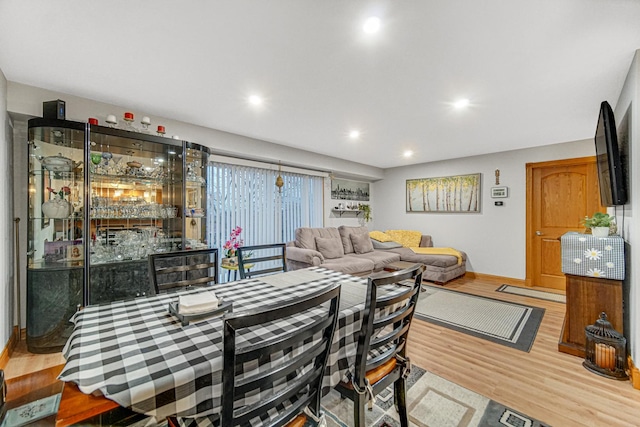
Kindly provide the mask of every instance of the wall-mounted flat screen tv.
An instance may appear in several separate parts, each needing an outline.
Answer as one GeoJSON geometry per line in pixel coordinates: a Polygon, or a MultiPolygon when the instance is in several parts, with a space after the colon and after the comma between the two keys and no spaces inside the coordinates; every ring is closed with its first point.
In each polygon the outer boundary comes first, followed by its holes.
{"type": "Polygon", "coordinates": [[[601,202],[603,206],[607,206],[624,205],[627,201],[627,193],[623,167],[617,138],[616,125],[612,108],[607,101],[602,101],[595,137],[595,143],[601,202]]]}

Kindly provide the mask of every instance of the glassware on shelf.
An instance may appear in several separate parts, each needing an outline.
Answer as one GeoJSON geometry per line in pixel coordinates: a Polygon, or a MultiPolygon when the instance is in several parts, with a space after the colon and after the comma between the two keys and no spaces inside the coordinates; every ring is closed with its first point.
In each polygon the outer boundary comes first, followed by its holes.
{"type": "Polygon", "coordinates": [[[150,125],[151,125],[151,121],[149,117],[145,116],[144,116],[141,121],[141,132],[148,134],[151,134],[150,125]]]}

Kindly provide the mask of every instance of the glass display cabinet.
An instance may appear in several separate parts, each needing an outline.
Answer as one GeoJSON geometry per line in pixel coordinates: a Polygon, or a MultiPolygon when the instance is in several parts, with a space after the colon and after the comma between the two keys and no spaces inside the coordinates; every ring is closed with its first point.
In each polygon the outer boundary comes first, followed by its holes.
{"type": "Polygon", "coordinates": [[[76,122],[50,119],[31,119],[29,125],[28,264],[27,269],[27,343],[29,351],[36,353],[59,351],[65,343],[72,326],[68,320],[79,307],[144,296],[153,292],[148,275],[148,254],[206,247],[206,182],[209,150],[200,145],[143,133],[76,122]]]}

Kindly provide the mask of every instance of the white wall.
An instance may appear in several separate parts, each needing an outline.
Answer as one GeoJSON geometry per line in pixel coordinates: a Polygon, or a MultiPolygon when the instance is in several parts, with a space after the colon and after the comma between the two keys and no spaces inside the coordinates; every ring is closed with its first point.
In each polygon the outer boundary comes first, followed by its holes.
{"type": "Polygon", "coordinates": [[[0,352],[5,348],[9,340],[14,323],[14,306],[13,302],[14,276],[13,260],[14,256],[13,244],[14,240],[13,233],[13,181],[11,124],[7,112],[7,81],[1,69],[0,71],[0,177],[4,190],[4,196],[0,205],[0,242],[2,255],[0,259],[0,308],[0,352]]]}
{"type": "MultiPolygon", "coordinates": [[[[630,261],[626,266],[625,293],[628,300],[625,309],[625,320],[629,330],[624,332],[629,341],[630,353],[636,366],[640,365],[640,316],[637,309],[640,305],[640,292],[638,288],[640,284],[640,274],[633,269],[640,264],[640,251],[632,246],[640,244],[640,228],[634,221],[633,212],[640,212],[640,183],[638,179],[640,172],[640,113],[638,104],[640,100],[640,49],[635,55],[619,98],[614,110],[618,126],[626,117],[628,121],[626,129],[619,129],[617,133],[626,135],[626,142],[629,148],[629,201],[624,210],[624,217],[623,221],[618,220],[618,224],[624,223],[623,235],[628,244],[627,248],[631,249],[628,257],[630,261]]],[[[620,217],[620,208],[618,208],[618,217],[620,217]]]]}
{"type": "Polygon", "coordinates": [[[475,272],[518,279],[526,279],[526,239],[525,232],[526,210],[526,163],[590,156],[595,155],[594,140],[583,140],[539,147],[416,165],[386,170],[384,179],[373,184],[372,192],[380,196],[371,204],[377,230],[396,229],[414,229],[433,236],[434,246],[449,246],[465,251],[468,256],[467,270],[475,272]],[[406,213],[405,190],[406,179],[468,174],[482,173],[481,213],[406,213]],[[490,198],[490,189],[495,186],[495,169],[500,169],[500,185],[509,187],[509,198],[497,199],[490,198]],[[496,200],[505,202],[502,207],[493,206],[496,200]]]}
{"type": "MultiPolygon", "coordinates": [[[[273,163],[277,165],[279,161],[293,166],[339,173],[341,175],[359,177],[366,180],[383,178],[383,169],[293,148],[222,131],[165,118],[150,115],[143,111],[133,111],[137,120],[143,116],[150,116],[153,128],[160,123],[166,127],[167,135],[177,135],[182,139],[216,149],[216,154],[227,155],[240,154],[247,158],[273,163]]],[[[105,125],[105,119],[108,114],[113,114],[120,119],[124,112],[129,110],[125,107],[112,105],[70,95],[12,82],[8,82],[8,112],[41,118],[43,101],[58,99],[66,100],[66,119],[85,122],[91,117],[98,118],[101,125],[105,125]]]]}

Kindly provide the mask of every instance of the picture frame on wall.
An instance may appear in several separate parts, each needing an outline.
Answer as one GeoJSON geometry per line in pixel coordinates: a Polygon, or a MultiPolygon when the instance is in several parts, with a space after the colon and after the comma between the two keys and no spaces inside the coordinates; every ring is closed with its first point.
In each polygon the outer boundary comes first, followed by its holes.
{"type": "Polygon", "coordinates": [[[340,200],[363,201],[370,201],[370,187],[369,183],[340,179],[331,179],[331,199],[340,200]]]}
{"type": "Polygon", "coordinates": [[[481,173],[472,174],[429,178],[410,179],[406,180],[406,212],[411,213],[415,212],[438,213],[481,213],[481,173]]]}

